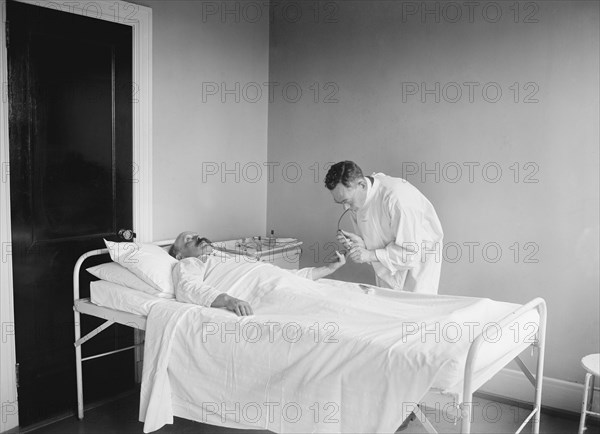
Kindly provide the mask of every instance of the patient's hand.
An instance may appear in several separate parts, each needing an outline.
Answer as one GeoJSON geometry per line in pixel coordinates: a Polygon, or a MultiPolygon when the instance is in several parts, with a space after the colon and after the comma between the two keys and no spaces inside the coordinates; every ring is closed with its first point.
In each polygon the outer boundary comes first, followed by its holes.
{"type": "Polygon", "coordinates": [[[253,315],[253,311],[249,303],[243,300],[238,299],[233,297],[229,297],[229,301],[225,306],[225,308],[235,313],[239,316],[246,316],[253,315]]]}
{"type": "Polygon", "coordinates": [[[329,263],[327,265],[319,267],[312,268],[311,276],[312,280],[317,280],[324,277],[328,276],[341,267],[346,263],[346,258],[336,250],[337,261],[329,263]]]}
{"type": "Polygon", "coordinates": [[[252,309],[249,303],[243,300],[238,299],[230,296],[224,293],[222,293],[215,299],[211,305],[211,307],[216,307],[218,308],[223,307],[235,313],[239,316],[246,316],[253,315],[252,309]]]}
{"type": "Polygon", "coordinates": [[[335,251],[335,253],[337,257],[337,261],[329,263],[327,267],[331,269],[331,273],[342,267],[346,263],[346,259],[344,255],[342,255],[339,251],[335,251]]]}

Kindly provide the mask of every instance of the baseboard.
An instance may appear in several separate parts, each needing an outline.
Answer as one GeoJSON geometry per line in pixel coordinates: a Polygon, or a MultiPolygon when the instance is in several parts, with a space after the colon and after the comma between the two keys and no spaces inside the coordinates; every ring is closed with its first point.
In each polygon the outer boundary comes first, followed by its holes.
{"type": "MultiPolygon", "coordinates": [[[[544,377],[542,388],[542,406],[547,408],[565,411],[575,413],[580,413],[583,395],[583,385],[553,378],[544,377]]],[[[504,368],[478,390],[481,392],[499,396],[514,400],[528,402],[533,402],[534,392],[534,388],[521,371],[504,368]]],[[[598,388],[596,388],[593,403],[593,410],[598,412],[600,407],[600,394],[598,388]]]]}

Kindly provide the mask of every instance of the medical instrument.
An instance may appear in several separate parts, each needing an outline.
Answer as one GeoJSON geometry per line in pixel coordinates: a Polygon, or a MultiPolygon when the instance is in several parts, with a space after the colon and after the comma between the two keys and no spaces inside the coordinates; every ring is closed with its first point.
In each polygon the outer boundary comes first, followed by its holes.
{"type": "MultiPolygon", "coordinates": [[[[342,214],[339,219],[337,225],[338,229],[337,233],[341,235],[349,246],[350,243],[350,239],[349,239],[345,236],[341,230],[340,226],[342,219],[346,213],[351,209],[347,208],[342,214]]],[[[325,258],[324,262],[327,263],[331,263],[338,262],[337,256],[333,255],[329,255],[325,258]]],[[[339,253],[346,257],[348,253],[350,252],[346,250],[340,250],[339,253]]]]}
{"type": "Polygon", "coordinates": [[[277,238],[275,235],[273,230],[271,230],[271,234],[265,237],[260,236],[256,236],[244,238],[241,238],[235,242],[235,245],[228,248],[222,248],[220,249],[231,253],[235,248],[236,253],[245,252],[249,250],[258,251],[268,251],[285,248],[290,246],[294,246],[298,244],[298,240],[294,238],[277,238]]]}
{"type": "Polygon", "coordinates": [[[351,209],[349,208],[347,208],[342,214],[340,217],[338,221],[337,227],[338,233],[340,233],[345,239],[349,241],[348,239],[343,233],[340,227],[340,226],[342,219],[346,213],[351,209]]]}
{"type": "MultiPolygon", "coordinates": [[[[337,233],[340,234],[348,245],[350,244],[350,239],[344,235],[344,234],[340,227],[341,222],[344,216],[350,209],[351,208],[347,208],[342,214],[339,219],[338,221],[337,228],[337,233]]],[[[339,252],[345,256],[348,254],[348,251],[343,250],[339,252]]]]}
{"type": "Polygon", "coordinates": [[[270,235],[268,235],[263,243],[264,244],[268,247],[272,247],[276,245],[277,243],[277,238],[274,233],[274,230],[271,230],[270,235]]]}
{"type": "Polygon", "coordinates": [[[213,244],[213,247],[225,253],[236,255],[244,255],[258,259],[261,257],[270,257],[292,248],[300,246],[303,243],[294,238],[280,238],[275,236],[273,230],[271,236],[254,236],[241,238],[224,242],[217,242],[213,244]]]}

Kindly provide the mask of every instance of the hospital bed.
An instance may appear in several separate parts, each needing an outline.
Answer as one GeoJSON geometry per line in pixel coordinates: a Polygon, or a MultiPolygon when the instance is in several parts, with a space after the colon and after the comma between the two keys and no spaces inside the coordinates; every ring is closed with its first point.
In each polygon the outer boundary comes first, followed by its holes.
{"type": "MultiPolygon", "coordinates": [[[[514,331],[515,324],[536,324],[532,339],[532,333],[520,333],[519,339],[510,339],[497,348],[490,347],[490,329],[483,330],[471,339],[466,352],[466,361],[458,379],[438,386],[434,384],[422,398],[411,402],[412,406],[408,410],[413,411],[428,432],[433,433],[437,432],[425,415],[428,404],[449,400],[454,404],[443,408],[461,421],[461,432],[470,434],[473,417],[473,393],[511,361],[515,360],[534,389],[533,408],[516,432],[520,432],[531,421],[533,433],[539,433],[546,324],[546,306],[543,299],[537,298],[523,305],[514,305],[508,314],[494,323],[494,333],[514,331]],[[536,372],[531,372],[519,355],[528,347],[537,349],[536,372]]],[[[78,414],[79,420],[84,417],[83,384],[82,365],[84,361],[138,348],[144,343],[82,358],[82,345],[115,323],[121,324],[143,331],[149,327],[147,319],[149,310],[158,303],[180,303],[155,297],[122,287],[118,288],[101,280],[92,284],[92,298],[80,298],[81,267],[87,259],[108,254],[108,249],[98,249],[83,254],[75,264],[73,277],[75,336],[78,414]],[[81,337],[80,314],[88,315],[106,320],[103,324],[81,337]]],[[[217,419],[200,419],[195,413],[174,405],[174,415],[198,421],[219,424],[217,419]]],[[[342,285],[356,291],[364,291],[357,285],[338,282],[333,285],[342,285]]],[[[369,297],[378,297],[381,289],[371,288],[369,297]]],[[[161,246],[171,245],[172,240],[153,243],[161,246]]]]}

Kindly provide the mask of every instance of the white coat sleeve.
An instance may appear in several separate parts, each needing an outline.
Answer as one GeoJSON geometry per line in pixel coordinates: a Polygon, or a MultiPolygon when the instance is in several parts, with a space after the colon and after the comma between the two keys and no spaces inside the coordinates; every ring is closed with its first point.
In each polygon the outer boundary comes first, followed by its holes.
{"type": "Polygon", "coordinates": [[[313,280],[313,271],[314,267],[308,267],[297,270],[291,269],[287,269],[289,272],[298,276],[313,280]]]}
{"type": "Polygon", "coordinates": [[[401,209],[397,206],[390,205],[390,215],[391,228],[395,228],[395,238],[383,248],[374,250],[378,261],[393,274],[399,271],[412,269],[420,263],[422,254],[421,249],[422,240],[420,234],[421,217],[418,212],[410,209],[401,209]]]}
{"type": "Polygon", "coordinates": [[[204,283],[204,279],[206,268],[205,263],[196,258],[187,258],[180,261],[173,269],[173,277],[175,288],[176,299],[181,302],[196,304],[207,307],[210,307],[213,302],[222,292],[216,289],[212,286],[204,283]]]}

